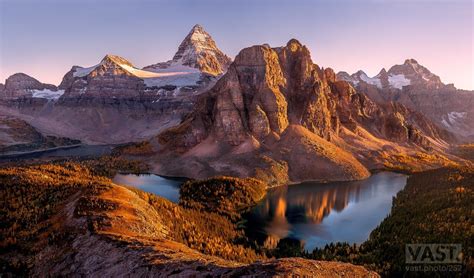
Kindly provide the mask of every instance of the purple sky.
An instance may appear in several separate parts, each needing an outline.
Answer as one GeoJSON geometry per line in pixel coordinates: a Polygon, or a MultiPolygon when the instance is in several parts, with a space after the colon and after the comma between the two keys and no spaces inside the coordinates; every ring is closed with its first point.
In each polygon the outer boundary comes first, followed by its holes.
{"type": "Polygon", "coordinates": [[[307,1],[255,0],[224,1],[218,0],[169,0],[157,1],[135,0],[122,1],[92,0],[0,0],[0,82],[15,72],[24,72],[44,82],[58,84],[72,65],[90,66],[97,64],[106,53],[123,56],[139,67],[170,59],[181,41],[195,23],[199,23],[213,36],[221,50],[233,57],[243,48],[251,45],[267,43],[273,46],[283,46],[290,38],[295,38],[310,48],[314,62],[323,67],[331,67],[337,71],[343,70],[352,73],[362,68],[370,76],[377,74],[381,68],[403,63],[406,58],[413,58],[441,77],[442,81],[463,89],[474,89],[473,51],[473,0],[370,0],[341,0],[307,1]]]}

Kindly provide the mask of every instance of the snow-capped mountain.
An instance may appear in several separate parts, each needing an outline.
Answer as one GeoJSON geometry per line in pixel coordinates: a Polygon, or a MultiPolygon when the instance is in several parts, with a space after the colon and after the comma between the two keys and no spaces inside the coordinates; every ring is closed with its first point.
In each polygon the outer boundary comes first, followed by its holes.
{"type": "Polygon", "coordinates": [[[439,89],[448,85],[443,84],[438,76],[432,73],[425,67],[421,65],[414,59],[406,59],[404,64],[392,66],[387,72],[384,68],[375,77],[369,77],[365,72],[361,70],[351,75],[346,72],[339,72],[337,75],[338,79],[347,81],[354,86],[358,86],[361,83],[372,85],[380,89],[388,89],[386,88],[402,90],[404,86],[421,87],[435,89],[439,89]]]}
{"type": "Polygon", "coordinates": [[[172,91],[179,94],[191,90],[196,93],[213,84],[222,73],[226,71],[232,60],[219,50],[210,35],[199,25],[195,25],[179,46],[178,50],[171,61],[156,64],[139,69],[126,59],[115,55],[107,55],[96,65],[89,67],[74,66],[64,77],[59,87],[66,92],[64,97],[100,97],[127,98],[159,93],[165,91],[172,91]]]}
{"type": "Polygon", "coordinates": [[[231,62],[231,59],[218,49],[215,42],[209,34],[204,29],[201,25],[197,24],[192,29],[179,46],[178,50],[172,59],[166,62],[154,64],[143,68],[143,69],[160,73],[163,72],[189,70],[189,68],[196,69],[201,72],[214,76],[220,75],[226,71],[231,62]]]}
{"type": "Polygon", "coordinates": [[[392,66],[387,72],[384,68],[375,77],[369,77],[362,70],[350,75],[346,72],[339,72],[336,78],[349,82],[359,91],[364,93],[376,102],[381,103],[394,101],[402,104],[414,110],[421,112],[440,127],[465,137],[470,137],[474,136],[474,95],[472,91],[465,91],[456,89],[453,84],[444,84],[439,77],[413,59],[407,59],[403,64],[392,66]]]}
{"type": "Polygon", "coordinates": [[[116,55],[109,55],[104,56],[101,62],[94,66],[85,68],[77,66],[73,66],[71,70],[64,76],[59,88],[66,91],[65,97],[78,96],[87,96],[123,98],[137,97],[152,92],[158,93],[160,90],[171,91],[185,87],[194,88],[198,89],[209,83],[198,69],[193,68],[186,66],[177,66],[157,71],[151,71],[137,68],[130,62],[124,58],[116,55]]]}
{"type": "Polygon", "coordinates": [[[130,62],[123,58],[115,55],[106,55],[97,65],[86,68],[75,66],[64,76],[59,88],[65,90],[64,98],[77,97],[128,97],[137,97],[145,86],[143,80],[134,74],[133,71],[135,68],[130,62]]]}
{"type": "Polygon", "coordinates": [[[392,66],[388,72],[389,78],[389,83],[393,84],[399,88],[407,85],[416,86],[421,86],[433,89],[437,89],[441,88],[446,85],[442,83],[440,77],[436,75],[431,72],[425,67],[419,64],[416,60],[412,59],[408,59],[401,65],[396,65],[392,66]]]}

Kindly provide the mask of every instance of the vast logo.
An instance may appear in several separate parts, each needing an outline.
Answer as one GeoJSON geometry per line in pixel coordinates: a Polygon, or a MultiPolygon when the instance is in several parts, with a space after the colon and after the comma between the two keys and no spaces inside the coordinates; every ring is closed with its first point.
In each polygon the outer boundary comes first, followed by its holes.
{"type": "Polygon", "coordinates": [[[462,264],[462,248],[461,244],[407,244],[405,247],[405,255],[407,264],[462,264]]]}

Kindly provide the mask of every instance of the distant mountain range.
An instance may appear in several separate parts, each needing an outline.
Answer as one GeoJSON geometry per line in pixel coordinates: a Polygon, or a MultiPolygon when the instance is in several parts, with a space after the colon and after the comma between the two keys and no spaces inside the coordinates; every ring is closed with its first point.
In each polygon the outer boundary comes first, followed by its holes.
{"type": "Polygon", "coordinates": [[[155,172],[160,174],[202,177],[219,174],[239,176],[255,176],[274,184],[307,180],[348,180],[368,177],[369,170],[387,168],[424,169],[461,161],[449,154],[450,145],[474,139],[474,92],[456,89],[452,84],[445,85],[438,77],[413,59],[406,60],[404,64],[381,70],[377,76],[369,77],[362,71],[350,74],[318,66],[311,60],[309,50],[297,40],[291,39],[286,46],[273,48],[267,45],[259,45],[243,49],[233,61],[220,50],[212,38],[200,25],[195,25],[184,39],[172,59],[139,69],[126,59],[115,55],[107,55],[96,65],[89,67],[74,66],[65,75],[59,86],[44,84],[26,74],[18,73],[11,76],[0,87],[0,115],[21,119],[45,135],[75,139],[91,144],[109,144],[145,141],[152,145],[151,162],[155,172]]]}
{"type": "Polygon", "coordinates": [[[350,75],[344,71],[337,74],[338,79],[346,81],[350,83],[359,91],[364,93],[374,100],[380,103],[391,101],[400,103],[411,109],[420,112],[431,120],[440,127],[456,134],[462,138],[473,138],[474,134],[474,121],[473,108],[474,102],[473,91],[459,90],[455,88],[453,84],[444,84],[439,77],[413,59],[408,59],[401,65],[395,65],[387,71],[383,69],[375,76],[371,78],[366,75],[362,70],[350,75]]]}
{"type": "Polygon", "coordinates": [[[107,55],[96,65],[89,67],[74,66],[65,75],[59,87],[43,83],[23,73],[13,75],[6,80],[5,85],[0,85],[0,100],[3,104],[0,113],[24,119],[46,134],[81,139],[84,143],[99,144],[121,143],[140,140],[148,138],[164,128],[178,124],[183,116],[191,111],[196,96],[212,86],[228,67],[232,60],[220,51],[211,37],[200,25],[196,25],[184,39],[173,58],[169,61],[155,64],[139,69],[126,59],[115,55],[107,55]]]}

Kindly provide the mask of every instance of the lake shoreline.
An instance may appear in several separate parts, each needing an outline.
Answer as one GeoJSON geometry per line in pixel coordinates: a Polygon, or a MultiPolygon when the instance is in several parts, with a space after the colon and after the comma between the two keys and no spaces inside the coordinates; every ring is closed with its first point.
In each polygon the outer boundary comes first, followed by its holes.
{"type": "MultiPolygon", "coordinates": [[[[290,184],[266,189],[263,199],[255,205],[250,207],[247,212],[243,212],[242,216],[248,226],[252,227],[257,233],[266,229],[258,223],[265,223],[269,219],[262,218],[255,222],[248,218],[248,211],[258,210],[264,202],[283,192],[289,195],[282,195],[275,201],[271,201],[266,204],[267,209],[274,210],[271,215],[280,215],[280,220],[287,225],[285,234],[278,240],[290,237],[298,237],[298,233],[288,228],[308,225],[315,228],[325,226],[324,219],[334,217],[332,211],[342,215],[348,211],[352,211],[350,222],[357,226],[350,229],[361,231],[357,235],[358,240],[344,240],[348,236],[341,233],[329,242],[346,241],[359,244],[367,240],[370,233],[388,214],[392,205],[392,198],[406,186],[407,175],[390,171],[381,171],[364,180],[323,183],[313,182],[305,182],[297,184],[290,184]],[[357,213],[373,213],[370,221],[366,220],[361,227],[356,225],[357,213]],[[312,216],[308,215],[308,211],[324,211],[316,221],[310,220],[312,216]],[[369,207],[361,207],[361,212],[357,212],[357,206],[359,202],[364,202],[365,206],[369,203],[369,207]],[[308,204],[307,212],[301,211],[302,205],[308,204]],[[282,208],[277,206],[284,200],[285,204],[282,208]],[[381,207],[370,207],[371,203],[381,207]],[[309,197],[308,201],[298,201],[309,197]]],[[[181,185],[185,181],[181,178],[162,176],[150,173],[137,174],[128,174],[120,173],[114,177],[113,181],[117,183],[135,187],[141,190],[161,196],[173,202],[178,203],[180,198],[179,194],[181,185]],[[165,190],[165,194],[160,193],[160,184],[164,186],[161,189],[165,190]],[[117,176],[124,178],[127,182],[123,180],[117,180],[117,176]]],[[[342,229],[341,223],[337,221],[336,230],[342,229]]],[[[309,250],[323,245],[308,246],[309,250]]],[[[356,238],[355,234],[352,238],[356,238]]]]}

